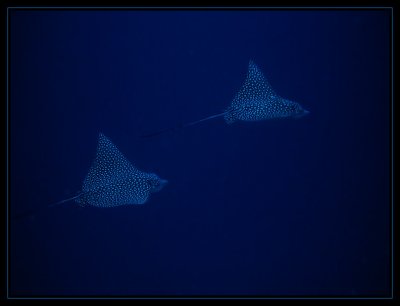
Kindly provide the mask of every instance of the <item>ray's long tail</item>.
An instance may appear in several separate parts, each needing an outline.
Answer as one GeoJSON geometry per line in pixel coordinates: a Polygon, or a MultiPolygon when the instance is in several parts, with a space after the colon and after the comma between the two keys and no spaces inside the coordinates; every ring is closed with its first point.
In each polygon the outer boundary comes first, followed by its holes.
{"type": "Polygon", "coordinates": [[[81,192],[75,196],[68,198],[52,204],[48,205],[48,207],[53,207],[64,203],[67,202],[74,200],[80,197],[83,193],[84,192],[81,192]]]}
{"type": "Polygon", "coordinates": [[[142,138],[148,138],[153,137],[169,132],[175,132],[181,129],[198,124],[205,121],[224,116],[229,112],[225,110],[225,112],[209,116],[205,118],[187,123],[178,125],[174,127],[168,128],[161,130],[141,135],[142,138]]]}
{"type": "Polygon", "coordinates": [[[42,208],[35,210],[28,211],[23,213],[16,214],[16,215],[11,218],[16,220],[29,217],[33,217],[44,211],[49,208],[60,205],[61,204],[72,201],[80,197],[83,193],[84,192],[81,192],[75,196],[65,199],[55,203],[50,204],[42,208]]]}

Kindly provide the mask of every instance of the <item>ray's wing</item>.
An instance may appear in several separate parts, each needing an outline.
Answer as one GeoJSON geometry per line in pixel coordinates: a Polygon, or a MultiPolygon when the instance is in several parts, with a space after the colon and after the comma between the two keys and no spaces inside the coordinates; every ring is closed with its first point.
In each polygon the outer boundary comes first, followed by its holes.
{"type": "Polygon", "coordinates": [[[231,106],[236,109],[253,103],[256,101],[264,100],[268,103],[268,98],[276,94],[262,72],[254,62],[250,59],[247,76],[244,83],[239,91],[236,95],[232,102],[231,106]]]}
{"type": "Polygon", "coordinates": [[[104,135],[100,132],[96,156],[86,177],[83,183],[82,190],[84,193],[102,186],[105,186],[110,184],[117,180],[121,180],[133,173],[139,172],[125,157],[111,141],[104,135]]]}

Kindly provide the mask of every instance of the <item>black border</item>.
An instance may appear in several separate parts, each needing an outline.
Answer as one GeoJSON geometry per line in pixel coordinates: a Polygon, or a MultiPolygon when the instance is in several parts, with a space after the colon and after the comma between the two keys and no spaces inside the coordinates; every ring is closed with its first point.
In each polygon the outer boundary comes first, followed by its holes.
{"type": "MultiPolygon", "coordinates": [[[[5,277],[1,279],[5,281],[1,292],[2,300],[47,299],[81,299],[85,300],[98,299],[234,299],[299,300],[299,299],[324,301],[333,300],[375,300],[392,302],[398,300],[398,277],[394,270],[397,266],[395,261],[398,248],[394,240],[398,238],[396,234],[399,226],[394,222],[398,217],[398,213],[395,209],[394,198],[394,165],[393,161],[395,148],[394,144],[395,98],[395,89],[396,73],[394,56],[397,49],[396,36],[396,30],[398,10],[395,1],[378,1],[378,3],[362,4],[354,1],[336,1],[335,3],[299,4],[289,0],[284,4],[280,1],[271,1],[263,5],[238,5],[226,6],[213,4],[207,6],[203,3],[198,5],[184,3],[172,5],[154,4],[140,4],[135,1],[135,5],[116,2],[112,4],[85,4],[81,2],[61,4],[50,3],[32,4],[25,1],[2,1],[2,30],[4,46],[2,49],[5,53],[2,63],[5,79],[9,78],[11,72],[7,70],[8,66],[6,55],[11,56],[7,37],[9,10],[36,10],[40,9],[47,10],[361,10],[392,10],[391,43],[391,50],[390,63],[392,68],[391,75],[390,93],[392,104],[390,108],[390,136],[392,141],[390,145],[391,157],[390,161],[391,173],[390,195],[392,208],[390,224],[392,229],[391,236],[391,260],[392,278],[390,282],[392,286],[392,296],[385,297],[371,296],[362,296],[358,297],[352,296],[250,296],[233,295],[229,296],[220,295],[202,296],[189,295],[177,296],[159,295],[148,296],[144,295],[132,296],[40,296],[15,297],[10,296],[8,291],[7,266],[6,259],[4,267],[5,277]]],[[[9,160],[10,154],[7,124],[7,93],[9,94],[9,83],[3,82],[5,91],[3,96],[5,102],[2,109],[4,113],[4,131],[6,149],[2,152],[8,153],[9,160]]],[[[3,228],[4,232],[3,236],[9,243],[9,234],[10,228],[7,214],[8,198],[4,196],[5,202],[3,209],[5,215],[3,228]]],[[[9,181],[10,173],[6,173],[7,161],[5,157],[4,170],[5,180],[9,181]]],[[[3,255],[7,256],[9,250],[6,243],[3,255]]],[[[7,184],[3,184],[5,191],[8,196],[7,184]]]]}

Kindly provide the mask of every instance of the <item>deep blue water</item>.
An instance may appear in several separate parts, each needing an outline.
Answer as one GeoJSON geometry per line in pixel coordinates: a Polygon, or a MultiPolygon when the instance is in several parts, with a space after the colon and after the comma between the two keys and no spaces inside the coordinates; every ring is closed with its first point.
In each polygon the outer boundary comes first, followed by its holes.
{"type": "Polygon", "coordinates": [[[168,185],[142,206],[126,206],[106,209],[80,208],[74,202],[46,210],[34,217],[10,221],[9,292],[11,296],[129,295],[162,295],[363,296],[389,296],[391,291],[390,222],[390,10],[260,11],[157,11],[11,10],[9,16],[10,62],[9,134],[10,144],[10,208],[12,214],[39,209],[77,193],[94,157],[99,133],[104,133],[134,165],[145,172],[154,172],[169,181],[168,185]],[[166,128],[221,112],[227,107],[244,80],[250,58],[256,62],[278,94],[298,102],[312,113],[300,119],[227,124],[220,118],[153,138],[140,138],[141,133],[166,128]]]}

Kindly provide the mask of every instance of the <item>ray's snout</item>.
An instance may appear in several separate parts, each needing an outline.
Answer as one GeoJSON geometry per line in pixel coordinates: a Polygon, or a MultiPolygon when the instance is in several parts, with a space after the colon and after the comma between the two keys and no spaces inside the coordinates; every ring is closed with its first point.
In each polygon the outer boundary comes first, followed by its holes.
{"type": "Polygon", "coordinates": [[[159,191],[165,187],[165,185],[169,184],[168,183],[168,180],[163,179],[159,179],[159,183],[157,187],[156,186],[155,191],[159,191]]]}
{"type": "Polygon", "coordinates": [[[160,179],[160,186],[163,187],[167,184],[168,184],[168,180],[162,179],[160,179]]]}
{"type": "Polygon", "coordinates": [[[299,107],[295,113],[294,113],[292,117],[298,119],[307,115],[311,112],[305,109],[300,106],[299,107]]]}
{"type": "Polygon", "coordinates": [[[298,117],[302,117],[307,115],[311,112],[307,110],[301,107],[301,108],[298,114],[298,117]]]}
{"type": "Polygon", "coordinates": [[[151,186],[151,192],[157,192],[161,190],[161,189],[165,187],[165,186],[168,182],[168,180],[162,179],[158,177],[154,178],[156,179],[149,180],[149,182],[151,186]]]}

